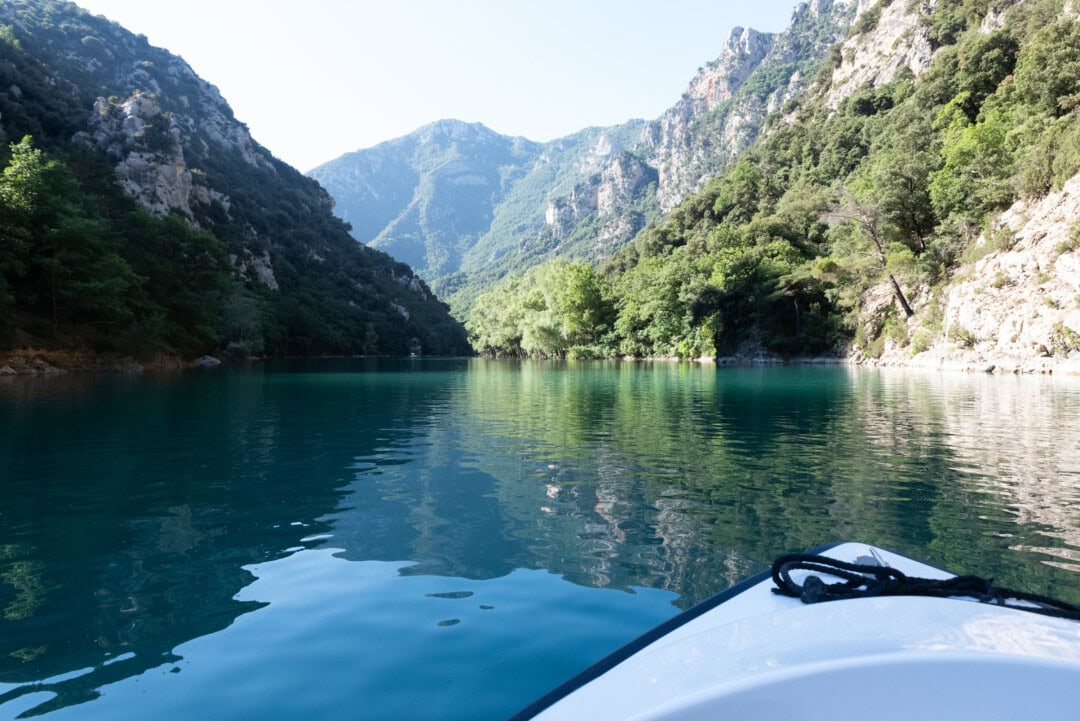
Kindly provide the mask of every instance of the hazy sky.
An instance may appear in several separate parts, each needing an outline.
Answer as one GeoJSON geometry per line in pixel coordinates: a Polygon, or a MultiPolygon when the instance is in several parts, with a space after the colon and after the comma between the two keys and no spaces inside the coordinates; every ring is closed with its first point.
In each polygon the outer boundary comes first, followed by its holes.
{"type": "Polygon", "coordinates": [[[216,85],[255,138],[278,156],[305,171],[340,154],[406,134],[425,124],[445,117],[480,122],[499,132],[544,141],[593,125],[617,124],[632,118],[655,118],[678,99],[698,67],[718,56],[723,42],[734,25],[776,32],[786,26],[796,0],[713,1],[699,0],[287,0],[76,0],[83,8],[105,16],[186,59],[200,76],[216,85]]]}

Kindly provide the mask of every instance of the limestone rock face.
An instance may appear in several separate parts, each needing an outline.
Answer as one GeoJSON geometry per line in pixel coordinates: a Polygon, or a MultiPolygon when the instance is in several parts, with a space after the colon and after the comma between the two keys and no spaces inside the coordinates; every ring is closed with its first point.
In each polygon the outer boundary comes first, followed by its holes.
{"type": "Polygon", "coordinates": [[[720,141],[719,147],[701,142],[702,138],[695,131],[695,120],[727,103],[762,62],[776,41],[776,35],[737,27],[732,31],[719,58],[700,69],[679,102],[647,127],[642,137],[642,143],[650,149],[649,160],[657,168],[659,179],[657,194],[660,205],[666,211],[698,186],[718,151],[728,155],[738,150],[747,133],[741,132],[748,124],[750,114],[744,111],[733,113],[731,122],[722,124],[712,136],[720,141]]]}
{"type": "MultiPolygon", "coordinates": [[[[921,19],[935,11],[941,0],[913,0],[909,2],[893,1],[886,5],[878,0],[858,0],[855,23],[868,12],[879,12],[880,16],[873,28],[848,38],[841,45],[841,64],[834,70],[826,98],[827,105],[834,109],[850,94],[864,85],[876,87],[892,81],[897,71],[906,67],[916,78],[930,67],[935,51],[921,19]]],[[[1002,0],[992,5],[980,25],[980,33],[989,34],[1001,28],[1008,8],[1024,0],[1002,0]]]]}
{"type": "MultiPolygon", "coordinates": [[[[190,146],[198,126],[193,118],[163,110],[157,95],[136,89],[127,99],[97,97],[87,130],[77,134],[77,140],[103,151],[113,162],[116,181],[124,193],[150,213],[161,216],[178,211],[193,225],[198,226],[197,209],[215,204],[228,216],[232,200],[225,194],[207,186],[205,174],[189,166],[184,145],[190,146]]],[[[253,254],[245,249],[230,256],[243,278],[275,290],[279,289],[268,250],[253,254]]],[[[236,129],[221,131],[225,125],[222,112],[208,111],[211,120],[203,125],[248,162],[260,163],[249,135],[236,129]],[[225,140],[226,135],[234,136],[234,140],[225,140]]],[[[248,234],[253,241],[257,234],[249,226],[248,234]]],[[[159,84],[151,79],[147,84],[160,89],[159,84]]],[[[220,98],[212,86],[211,98],[220,98]]],[[[190,101],[184,96],[183,105],[190,108],[190,101]]]]}
{"type": "MultiPolygon", "coordinates": [[[[175,56],[169,56],[163,69],[139,60],[121,71],[113,82],[129,94],[122,97],[97,98],[89,120],[90,130],[81,136],[116,159],[118,179],[127,194],[152,213],[161,214],[176,210],[192,218],[192,203],[228,202],[225,194],[199,183],[191,173],[209,153],[226,153],[237,156],[250,167],[273,170],[272,156],[252,139],[246,127],[234,118],[232,111],[216,87],[197,76],[185,61],[175,56]]],[[[137,47],[125,47],[134,57],[139,55],[137,47]]]]}
{"type": "Polygon", "coordinates": [[[576,185],[569,195],[554,198],[549,200],[545,217],[545,221],[556,238],[561,238],[569,234],[580,223],[598,208],[600,179],[601,175],[593,175],[583,182],[576,185]]]}
{"type": "Polygon", "coordinates": [[[857,34],[845,40],[841,46],[842,63],[834,70],[826,101],[831,108],[836,108],[842,100],[863,85],[879,86],[891,81],[899,68],[906,67],[917,77],[929,68],[934,52],[925,28],[920,23],[920,16],[933,12],[939,0],[918,0],[914,6],[907,2],[895,1],[885,6],[880,5],[878,0],[859,0],[855,22],[866,13],[880,9],[880,18],[874,27],[866,33],[857,34]]]}
{"type": "Polygon", "coordinates": [[[266,286],[271,290],[279,290],[279,285],[274,273],[269,252],[264,249],[261,253],[255,254],[246,251],[243,256],[239,257],[235,255],[230,256],[233,265],[237,267],[242,277],[249,281],[259,283],[266,286]]]}
{"type": "MultiPolygon", "coordinates": [[[[721,103],[731,98],[750,76],[773,46],[777,38],[776,34],[760,32],[751,28],[734,27],[731,32],[719,57],[702,68],[690,83],[684,95],[682,106],[690,105],[689,114],[699,115],[715,108],[721,103]]],[[[678,114],[681,109],[678,104],[673,110],[678,114]]],[[[672,115],[670,110],[665,117],[672,115]]]]}
{"type": "MultiPolygon", "coordinates": [[[[1061,190],[1038,200],[1020,200],[996,219],[989,234],[978,239],[984,248],[996,247],[975,263],[959,268],[941,300],[942,327],[929,349],[911,358],[909,348],[889,348],[879,362],[883,364],[910,365],[997,372],[1035,372],[1080,373],[1080,242],[1074,234],[1080,211],[1080,173],[1068,181],[1061,190]]],[[[916,298],[914,305],[922,306],[908,326],[917,329],[928,311],[927,299],[916,298]]]]}
{"type": "Polygon", "coordinates": [[[425,299],[429,297],[426,289],[420,277],[411,272],[399,274],[392,274],[392,277],[401,285],[408,288],[425,299]]]}
{"type": "MultiPolygon", "coordinates": [[[[114,26],[101,46],[101,58],[88,58],[88,71],[109,74],[109,86],[117,93],[96,99],[85,130],[76,134],[76,140],[101,150],[113,161],[116,179],[124,193],[153,215],[180,212],[192,225],[199,226],[211,207],[228,218],[233,204],[228,194],[215,187],[204,169],[226,157],[252,169],[274,176],[279,172],[272,155],[253,140],[245,125],[239,122],[217,88],[199,77],[183,59],[166,53],[153,53],[143,39],[134,38],[114,26]]],[[[267,250],[251,253],[245,250],[233,253],[242,276],[276,290],[278,286],[267,250]]],[[[259,244],[256,232],[248,225],[246,245],[259,244]]]]}
{"type": "MultiPolygon", "coordinates": [[[[216,87],[200,79],[182,59],[171,56],[163,74],[151,75],[139,62],[118,80],[123,88],[131,88],[131,95],[121,98],[116,96],[96,98],[86,129],[76,135],[76,140],[101,150],[113,161],[117,183],[127,195],[152,214],[161,215],[179,212],[197,227],[200,210],[216,204],[227,217],[233,204],[228,195],[209,186],[198,164],[212,154],[231,154],[249,166],[276,173],[271,156],[252,139],[245,126],[236,121],[216,87]],[[192,164],[189,154],[198,159],[192,164]]],[[[277,291],[278,287],[268,251],[263,250],[255,254],[245,251],[232,256],[242,276],[277,291]]],[[[256,240],[256,232],[248,227],[249,240],[256,240]]]]}
{"type": "MultiPolygon", "coordinates": [[[[1014,5],[1024,0],[1006,0],[1008,1],[997,3],[992,5],[980,24],[979,31],[983,34],[990,34],[1004,27],[1006,12],[1014,5]]],[[[1069,8],[1069,0],[1066,0],[1065,7],[1065,12],[1067,15],[1069,8]]]]}
{"type": "Polygon", "coordinates": [[[732,30],[719,57],[699,70],[680,100],[658,119],[648,124],[642,134],[640,147],[646,163],[657,172],[656,200],[661,211],[666,212],[723,170],[732,158],[752,144],[760,134],[766,116],[806,90],[810,79],[804,69],[812,67],[830,45],[846,33],[855,9],[852,0],[817,0],[797,6],[788,30],[777,34],[736,27],[732,30]]]}
{"type": "MultiPolygon", "coordinates": [[[[718,58],[700,69],[678,102],[657,119],[645,125],[634,153],[642,159],[639,176],[656,183],[654,209],[665,213],[722,171],[732,158],[756,141],[767,115],[807,89],[809,81],[804,69],[812,67],[830,45],[844,36],[855,11],[854,0],[817,0],[797,6],[788,30],[777,34],[735,27],[729,35],[718,58]]],[[[583,188],[603,188],[609,178],[624,177],[626,158],[614,154],[599,175],[576,185],[571,196],[549,199],[548,224],[557,238],[570,234],[588,215],[580,198],[583,188]]],[[[600,246],[613,250],[626,242],[643,226],[643,216],[632,207],[641,200],[638,195],[622,193],[603,197],[606,204],[595,209],[602,216],[626,215],[617,222],[604,223],[600,232],[600,246]]]]}
{"type": "Polygon", "coordinates": [[[972,350],[1004,370],[1027,370],[1047,366],[1045,359],[1074,360],[1080,369],[1080,243],[1072,235],[1074,225],[1080,217],[1080,179],[1080,175],[1073,177],[1061,190],[1037,201],[1019,201],[997,219],[990,237],[979,239],[984,245],[995,241],[1006,247],[984,257],[949,287],[945,308],[945,337],[966,336],[972,340],[972,350]]]}
{"type": "Polygon", "coordinates": [[[614,158],[602,171],[600,184],[597,189],[596,209],[602,215],[609,215],[618,211],[633,199],[634,194],[648,174],[646,166],[631,154],[623,152],[614,158]]]}
{"type": "Polygon", "coordinates": [[[163,113],[154,96],[138,92],[123,101],[97,99],[90,120],[90,131],[82,137],[103,150],[116,161],[115,170],[117,181],[126,194],[151,213],[161,216],[175,210],[182,212],[190,221],[193,217],[191,203],[200,199],[209,203],[209,191],[204,187],[196,188],[180,142],[181,132],[175,119],[163,113]]]}
{"type": "Polygon", "coordinates": [[[545,219],[550,231],[555,238],[560,240],[572,234],[587,219],[591,218],[596,222],[591,226],[592,246],[583,256],[591,260],[598,260],[611,254],[612,250],[644,226],[644,212],[633,212],[631,208],[650,184],[656,184],[656,171],[631,153],[625,151],[611,158],[603,169],[577,185],[569,195],[549,200],[545,219]]]}

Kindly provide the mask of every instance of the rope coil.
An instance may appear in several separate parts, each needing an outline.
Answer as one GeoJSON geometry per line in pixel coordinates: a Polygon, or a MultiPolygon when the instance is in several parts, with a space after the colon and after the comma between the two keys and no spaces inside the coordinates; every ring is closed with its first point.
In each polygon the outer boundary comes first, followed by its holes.
{"type": "Polygon", "coordinates": [[[1057,617],[1080,621],[1080,607],[1040,595],[1017,591],[995,586],[992,580],[970,575],[958,576],[946,579],[929,579],[910,576],[889,566],[850,563],[820,555],[802,554],[790,554],[778,558],[772,565],[772,577],[776,585],[772,593],[801,599],[806,604],[854,598],[889,596],[916,596],[946,598],[969,597],[981,602],[1057,617]],[[808,575],[801,585],[793,580],[791,575],[796,569],[831,576],[842,580],[835,583],[825,583],[818,575],[808,575]]]}

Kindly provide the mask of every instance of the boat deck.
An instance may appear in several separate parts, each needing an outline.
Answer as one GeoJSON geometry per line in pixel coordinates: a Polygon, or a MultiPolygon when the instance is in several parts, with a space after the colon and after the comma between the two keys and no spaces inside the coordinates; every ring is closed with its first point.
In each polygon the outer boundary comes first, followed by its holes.
{"type": "MultiPolygon", "coordinates": [[[[558,719],[681,721],[693,719],[836,719],[838,704],[853,703],[864,709],[872,707],[875,720],[910,719],[915,714],[935,718],[1010,719],[1080,719],[1080,623],[966,600],[899,596],[855,599],[807,605],[796,599],[772,594],[772,578],[758,576],[679,616],[621,650],[516,716],[551,721],[558,719]]],[[[860,563],[870,555],[911,576],[943,579],[953,575],[892,552],[848,542],[822,551],[825,556],[860,563]]]]}

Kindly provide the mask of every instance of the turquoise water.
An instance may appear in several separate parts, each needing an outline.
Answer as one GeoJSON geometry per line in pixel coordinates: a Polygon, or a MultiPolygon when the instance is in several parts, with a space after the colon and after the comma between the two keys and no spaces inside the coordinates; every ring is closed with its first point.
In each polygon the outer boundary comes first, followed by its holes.
{"type": "Polygon", "coordinates": [[[172,375],[0,379],[0,719],[41,716],[51,719],[500,719],[632,637],[792,551],[838,539],[863,539],[960,571],[994,576],[998,583],[1080,602],[1080,379],[997,377],[825,368],[729,369],[662,363],[539,363],[417,359],[258,364],[246,369],[172,375]]]}

